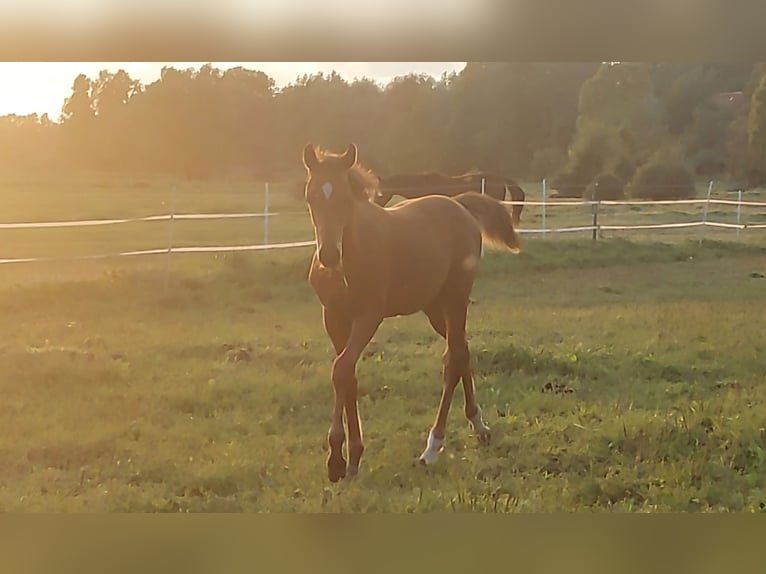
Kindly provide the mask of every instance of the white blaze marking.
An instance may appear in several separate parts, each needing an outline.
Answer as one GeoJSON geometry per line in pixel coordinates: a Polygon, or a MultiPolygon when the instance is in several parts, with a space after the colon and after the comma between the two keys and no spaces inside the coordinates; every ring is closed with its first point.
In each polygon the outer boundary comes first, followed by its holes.
{"type": "Polygon", "coordinates": [[[331,197],[333,191],[333,187],[332,183],[328,182],[327,182],[322,185],[322,190],[327,200],[328,199],[329,201],[330,195],[331,197]]]}

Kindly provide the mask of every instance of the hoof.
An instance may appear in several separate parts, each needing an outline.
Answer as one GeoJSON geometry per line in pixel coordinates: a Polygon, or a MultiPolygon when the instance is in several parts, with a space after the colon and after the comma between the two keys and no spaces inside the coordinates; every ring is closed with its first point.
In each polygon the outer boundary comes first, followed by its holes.
{"type": "Polygon", "coordinates": [[[420,456],[417,461],[422,465],[432,465],[438,462],[439,456],[439,450],[427,448],[420,456]]]}
{"type": "Polygon", "coordinates": [[[358,475],[359,471],[359,465],[354,465],[350,463],[349,463],[347,467],[347,476],[352,477],[358,475]]]}
{"type": "Polygon", "coordinates": [[[486,446],[490,444],[491,440],[491,433],[487,432],[483,433],[478,433],[477,435],[477,439],[480,445],[486,446]]]}
{"type": "Polygon", "coordinates": [[[426,459],[422,454],[413,462],[413,466],[420,468],[426,468],[434,465],[438,462],[438,457],[430,459],[426,459]]]}
{"type": "Polygon", "coordinates": [[[330,456],[327,463],[329,481],[335,483],[346,476],[346,461],[341,457],[337,458],[330,456]]]}
{"type": "Polygon", "coordinates": [[[444,446],[444,439],[438,439],[431,433],[429,433],[426,448],[419,458],[420,462],[424,464],[435,464],[438,460],[439,454],[444,446]]]}

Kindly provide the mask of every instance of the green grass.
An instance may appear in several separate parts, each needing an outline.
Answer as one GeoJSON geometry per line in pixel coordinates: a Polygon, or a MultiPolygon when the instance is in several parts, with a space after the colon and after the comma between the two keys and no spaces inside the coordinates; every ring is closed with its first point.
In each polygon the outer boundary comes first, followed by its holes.
{"type": "Polygon", "coordinates": [[[367,448],[359,477],[332,486],[325,478],[326,435],[332,406],[331,347],[322,329],[319,305],[306,282],[310,250],[224,255],[176,255],[167,271],[165,256],[92,262],[3,266],[0,296],[0,509],[7,511],[344,511],[348,512],[507,511],[761,511],[766,504],[766,356],[762,325],[766,310],[764,245],[695,240],[672,244],[614,239],[599,242],[529,240],[518,257],[488,251],[481,265],[469,314],[470,345],[475,363],[477,395],[494,434],[490,446],[479,446],[462,414],[462,393],[458,392],[450,415],[446,448],[436,467],[414,466],[438,405],[441,342],[421,315],[386,321],[359,363],[360,402],[367,448]],[[544,392],[548,383],[572,392],[544,392]]]}
{"type": "MultiPolygon", "coordinates": [[[[262,213],[265,208],[265,186],[264,182],[228,181],[206,183],[165,180],[137,180],[133,182],[116,182],[113,178],[38,179],[30,182],[0,181],[0,198],[4,204],[0,223],[136,218],[174,213],[178,214],[209,213],[262,213]]],[[[93,227],[26,229],[0,229],[0,258],[51,257],[71,257],[112,254],[124,251],[165,248],[171,240],[173,246],[235,245],[306,240],[313,237],[309,217],[298,186],[283,182],[270,185],[269,210],[278,214],[270,218],[268,238],[264,236],[264,222],[262,218],[203,220],[132,222],[93,227]]]]}

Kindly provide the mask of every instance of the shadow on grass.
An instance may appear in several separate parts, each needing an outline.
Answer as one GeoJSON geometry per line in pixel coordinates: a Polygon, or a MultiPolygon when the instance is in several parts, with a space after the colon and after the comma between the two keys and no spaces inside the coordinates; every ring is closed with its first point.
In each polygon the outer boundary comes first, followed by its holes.
{"type": "Polygon", "coordinates": [[[502,347],[489,348],[475,353],[477,370],[484,373],[499,372],[507,374],[519,373],[572,379],[576,378],[596,380],[607,379],[616,375],[630,374],[632,378],[644,381],[663,381],[676,382],[700,380],[715,380],[723,374],[717,369],[700,369],[693,365],[672,363],[647,356],[632,356],[593,351],[580,351],[565,357],[514,345],[507,345],[502,347]]]}

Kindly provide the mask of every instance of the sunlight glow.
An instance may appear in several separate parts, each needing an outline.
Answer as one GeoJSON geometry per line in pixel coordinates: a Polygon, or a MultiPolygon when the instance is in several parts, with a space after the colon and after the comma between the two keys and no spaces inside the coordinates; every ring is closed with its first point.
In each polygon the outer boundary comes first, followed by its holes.
{"type": "MultiPolygon", "coordinates": [[[[64,101],[71,93],[71,88],[75,78],[82,73],[94,79],[102,69],[113,72],[123,68],[133,79],[139,80],[146,85],[157,80],[164,65],[183,69],[192,67],[198,69],[204,62],[0,62],[0,75],[3,85],[0,91],[0,115],[15,114],[20,115],[48,113],[50,120],[57,121],[64,101]]],[[[334,69],[349,82],[355,78],[367,77],[384,84],[395,77],[409,73],[426,73],[437,77],[446,72],[460,71],[465,62],[213,62],[214,66],[223,70],[239,66],[264,72],[275,80],[278,87],[282,87],[294,81],[303,74],[328,73],[334,69]]]]}

